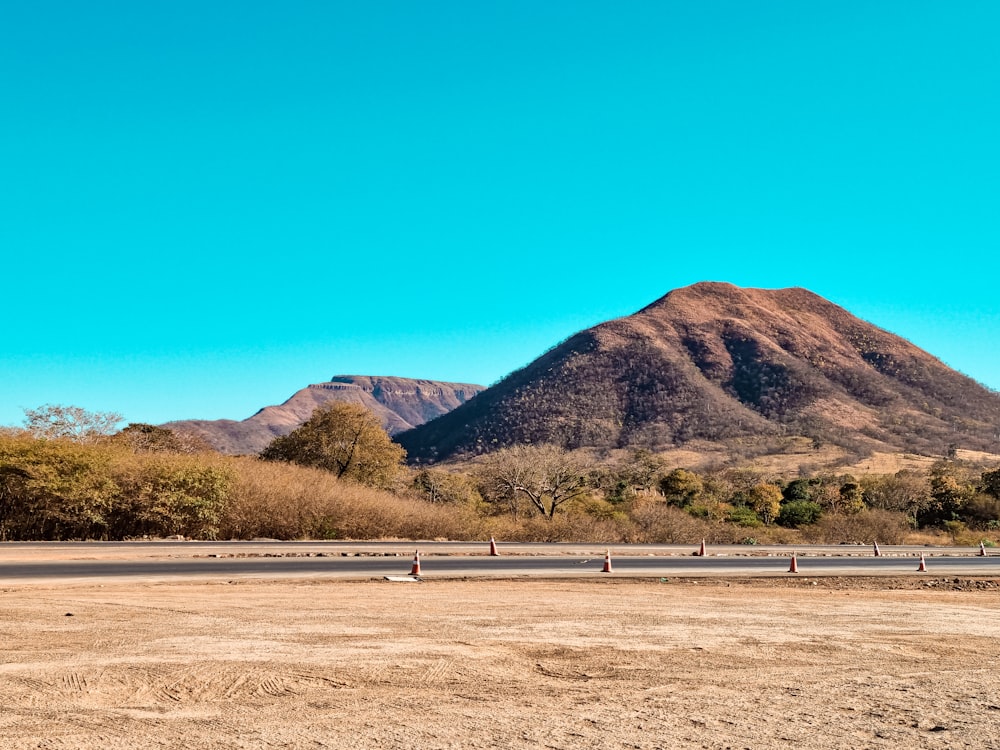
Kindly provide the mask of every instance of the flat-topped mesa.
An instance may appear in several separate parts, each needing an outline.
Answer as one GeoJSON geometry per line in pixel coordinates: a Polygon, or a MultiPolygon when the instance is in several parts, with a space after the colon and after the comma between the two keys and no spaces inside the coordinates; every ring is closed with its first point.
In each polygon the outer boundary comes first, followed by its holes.
{"type": "Polygon", "coordinates": [[[321,383],[311,387],[334,388],[338,386],[356,387],[373,394],[390,394],[404,397],[411,396],[428,398],[457,396],[462,403],[483,390],[483,386],[472,384],[456,383],[419,379],[413,379],[388,376],[360,376],[338,375],[331,378],[330,383],[321,383]]]}
{"type": "Polygon", "coordinates": [[[390,377],[337,375],[328,382],[310,384],[294,394],[282,404],[264,407],[246,420],[186,420],[167,423],[165,427],[197,435],[221,452],[233,454],[258,453],[277,436],[287,434],[308,419],[316,408],[331,401],[344,401],[361,404],[374,413],[388,432],[393,434],[410,429],[461,405],[482,391],[485,387],[472,384],[390,377]]]}

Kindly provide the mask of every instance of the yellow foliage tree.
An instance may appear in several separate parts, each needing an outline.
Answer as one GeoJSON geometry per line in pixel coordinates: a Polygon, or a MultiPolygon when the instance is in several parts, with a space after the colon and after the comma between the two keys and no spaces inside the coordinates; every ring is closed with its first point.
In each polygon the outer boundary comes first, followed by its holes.
{"type": "Polygon", "coordinates": [[[375,415],[361,405],[341,402],[331,402],[316,409],[307,421],[288,435],[276,438],[259,454],[262,459],[273,461],[282,461],[328,470],[340,478],[349,479],[371,487],[390,488],[400,472],[406,453],[404,449],[392,441],[375,415]]]}

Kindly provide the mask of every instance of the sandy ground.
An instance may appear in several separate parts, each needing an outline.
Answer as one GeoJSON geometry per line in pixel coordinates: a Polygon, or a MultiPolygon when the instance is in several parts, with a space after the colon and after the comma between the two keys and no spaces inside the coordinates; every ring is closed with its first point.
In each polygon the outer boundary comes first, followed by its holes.
{"type": "Polygon", "coordinates": [[[16,748],[1000,748],[1000,643],[996,616],[1000,595],[997,583],[954,585],[949,579],[850,582],[799,578],[776,581],[438,581],[409,583],[304,580],[1,587],[0,595],[0,747],[16,748]]]}

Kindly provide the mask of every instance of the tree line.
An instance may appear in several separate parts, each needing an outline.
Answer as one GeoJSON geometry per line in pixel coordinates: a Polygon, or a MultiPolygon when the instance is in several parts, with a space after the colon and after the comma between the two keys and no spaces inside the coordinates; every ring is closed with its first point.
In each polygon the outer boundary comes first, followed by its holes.
{"type": "Polygon", "coordinates": [[[1000,531],[1000,469],[981,470],[954,460],[941,460],[927,472],[905,471],[889,475],[824,474],[787,481],[742,468],[703,472],[669,465],[653,451],[637,450],[613,463],[550,445],[520,445],[498,450],[457,466],[408,468],[404,451],[383,430],[376,417],[359,405],[335,402],[320,407],[301,427],[273,441],[258,457],[225,457],[196,439],[154,425],[130,424],[119,430],[119,415],[93,413],[74,407],[48,406],[26,411],[25,427],[0,431],[0,539],[116,539],[178,535],[193,538],[413,536],[476,537],[493,532],[528,539],[580,539],[603,536],[609,541],[674,542],[708,535],[719,541],[899,541],[912,531],[941,530],[960,543],[994,539],[1000,531]]]}

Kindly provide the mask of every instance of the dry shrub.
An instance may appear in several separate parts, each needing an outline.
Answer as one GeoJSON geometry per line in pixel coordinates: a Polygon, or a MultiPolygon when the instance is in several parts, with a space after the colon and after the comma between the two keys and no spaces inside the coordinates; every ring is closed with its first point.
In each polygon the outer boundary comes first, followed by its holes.
{"type": "Polygon", "coordinates": [[[707,538],[715,539],[718,525],[693,517],[684,511],[663,502],[642,501],[633,504],[630,515],[633,523],[634,535],[629,541],[640,543],[684,544],[707,538]]]}
{"type": "Polygon", "coordinates": [[[903,543],[908,545],[927,546],[945,546],[951,544],[951,537],[943,531],[939,529],[928,528],[926,529],[911,529],[906,535],[903,543]]]}
{"type": "Polygon", "coordinates": [[[530,542],[587,542],[604,543],[628,541],[630,524],[621,518],[595,518],[583,513],[570,513],[548,518],[536,515],[516,519],[509,517],[494,517],[483,519],[479,538],[495,537],[499,540],[530,542]]]}
{"type": "Polygon", "coordinates": [[[235,483],[220,526],[220,537],[246,539],[262,537],[284,539],[308,538],[375,539],[387,538],[442,539],[476,536],[480,522],[472,511],[458,507],[433,505],[417,499],[401,497],[336,478],[327,471],[247,458],[240,459],[235,483]]]}
{"type": "Polygon", "coordinates": [[[437,540],[475,538],[481,536],[479,530],[481,523],[478,517],[468,509],[460,507],[444,507],[416,499],[379,493],[379,497],[372,497],[372,492],[360,486],[354,486],[340,498],[339,516],[334,524],[342,538],[359,539],[391,538],[437,540]]]}
{"type": "Polygon", "coordinates": [[[945,528],[941,535],[941,539],[937,544],[960,546],[978,546],[981,542],[991,547],[996,545],[997,535],[995,531],[986,531],[978,529],[971,529],[964,523],[960,521],[949,521],[944,524],[945,528]]]}
{"type": "Polygon", "coordinates": [[[774,525],[749,528],[741,527],[728,523],[716,524],[707,540],[722,544],[735,544],[746,543],[751,539],[758,544],[790,544],[801,543],[803,539],[799,530],[786,528],[774,525]]]}
{"type": "Polygon", "coordinates": [[[807,541],[815,543],[858,543],[869,544],[877,541],[886,544],[903,544],[910,530],[910,525],[906,515],[902,513],[882,510],[870,510],[852,514],[828,514],[823,516],[817,524],[801,529],[803,536],[807,541]]]}
{"type": "Polygon", "coordinates": [[[37,440],[22,434],[0,436],[0,539],[112,539],[179,534],[196,538],[215,538],[233,477],[223,457],[183,455],[178,453],[135,453],[129,446],[110,442],[75,442],[65,439],[37,440]]]}

